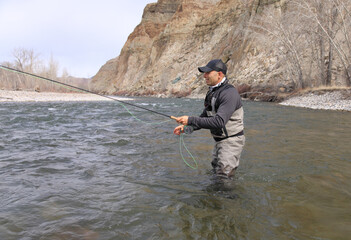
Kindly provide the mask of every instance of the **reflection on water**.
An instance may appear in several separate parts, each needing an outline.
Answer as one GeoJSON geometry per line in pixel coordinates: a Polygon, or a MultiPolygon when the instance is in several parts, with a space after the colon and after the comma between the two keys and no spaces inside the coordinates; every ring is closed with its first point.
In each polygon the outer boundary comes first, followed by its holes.
{"type": "MultiPolygon", "coordinates": [[[[349,239],[351,219],[351,153],[349,141],[351,133],[351,113],[290,108],[272,104],[245,102],[246,144],[234,181],[219,182],[213,179],[210,169],[210,157],[213,144],[207,131],[203,130],[183,137],[187,146],[197,159],[199,167],[196,171],[186,166],[179,154],[179,139],[171,133],[176,124],[172,121],[156,125],[145,124],[130,117],[119,104],[107,102],[86,103],[4,103],[0,105],[0,239],[207,239],[349,239]]],[[[137,99],[136,103],[170,115],[200,114],[203,101],[185,99],[137,99]]],[[[138,118],[146,122],[165,121],[161,117],[136,109],[131,109],[138,118]]]]}

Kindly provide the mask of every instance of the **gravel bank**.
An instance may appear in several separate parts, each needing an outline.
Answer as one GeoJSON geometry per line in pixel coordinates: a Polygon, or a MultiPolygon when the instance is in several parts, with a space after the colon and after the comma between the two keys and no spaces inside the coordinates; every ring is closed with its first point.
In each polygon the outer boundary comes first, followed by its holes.
{"type": "Polygon", "coordinates": [[[280,103],[281,105],[290,106],[309,108],[313,109],[336,110],[351,111],[351,90],[338,90],[340,91],[318,92],[313,92],[309,93],[299,96],[294,96],[280,103]]]}
{"type": "MultiPolygon", "coordinates": [[[[85,93],[63,93],[45,92],[37,93],[39,92],[21,91],[14,91],[0,90],[0,102],[44,102],[67,101],[112,101],[112,100],[97,95],[85,93]]],[[[128,98],[114,97],[118,100],[131,100],[128,98]]]]}

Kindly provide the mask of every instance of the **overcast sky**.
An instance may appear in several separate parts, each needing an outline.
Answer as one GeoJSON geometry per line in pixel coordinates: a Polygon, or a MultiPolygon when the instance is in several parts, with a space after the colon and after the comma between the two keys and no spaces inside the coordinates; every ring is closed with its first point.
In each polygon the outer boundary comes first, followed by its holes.
{"type": "Polygon", "coordinates": [[[33,49],[35,53],[40,54],[41,59],[48,61],[51,55],[59,64],[60,70],[66,68],[69,74],[78,77],[91,77],[96,74],[100,67],[110,59],[118,56],[129,35],[140,22],[142,17],[143,9],[148,3],[157,2],[156,0],[55,0],[0,0],[0,63],[6,61],[14,61],[12,54],[15,48],[33,49]]]}

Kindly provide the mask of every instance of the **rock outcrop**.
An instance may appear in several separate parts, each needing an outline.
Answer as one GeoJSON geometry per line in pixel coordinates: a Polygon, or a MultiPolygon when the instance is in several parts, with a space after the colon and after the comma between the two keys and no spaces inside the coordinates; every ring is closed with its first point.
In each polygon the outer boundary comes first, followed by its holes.
{"type": "Polygon", "coordinates": [[[237,86],[244,84],[249,86],[251,92],[260,91],[270,85],[275,85],[279,82],[283,87],[276,88],[272,91],[279,89],[285,92],[289,84],[284,77],[284,68],[280,68],[279,57],[273,49],[269,49],[263,44],[252,38],[248,27],[254,15],[266,5],[275,8],[279,12],[285,1],[273,0],[253,0],[249,1],[235,0],[158,0],[157,3],[148,4],[145,8],[141,22],[130,35],[119,56],[108,61],[93,78],[92,87],[95,91],[111,94],[130,95],[177,96],[200,96],[206,92],[207,87],[204,83],[202,75],[197,71],[197,67],[204,65],[211,59],[220,58],[226,62],[228,67],[228,78],[237,86]]]}

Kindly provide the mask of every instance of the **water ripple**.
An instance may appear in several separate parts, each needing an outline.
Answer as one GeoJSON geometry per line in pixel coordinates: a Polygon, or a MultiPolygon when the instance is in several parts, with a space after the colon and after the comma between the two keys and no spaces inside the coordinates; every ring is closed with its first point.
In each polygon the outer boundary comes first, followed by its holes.
{"type": "MultiPolygon", "coordinates": [[[[194,171],[185,165],[179,154],[179,139],[171,133],[176,123],[168,122],[157,125],[147,125],[133,118],[118,104],[110,102],[66,103],[0,103],[0,239],[239,239],[342,239],[350,234],[349,225],[351,221],[350,149],[347,145],[351,131],[349,124],[351,120],[350,114],[290,108],[271,104],[245,102],[246,144],[238,171],[234,181],[218,182],[211,174],[210,167],[212,143],[208,131],[198,131],[184,138],[187,145],[197,159],[199,168],[194,171]]],[[[134,103],[171,115],[200,114],[203,101],[186,99],[151,99],[139,98],[134,103]]],[[[130,107],[132,112],[141,120],[154,123],[164,121],[163,117],[130,107]]]]}

